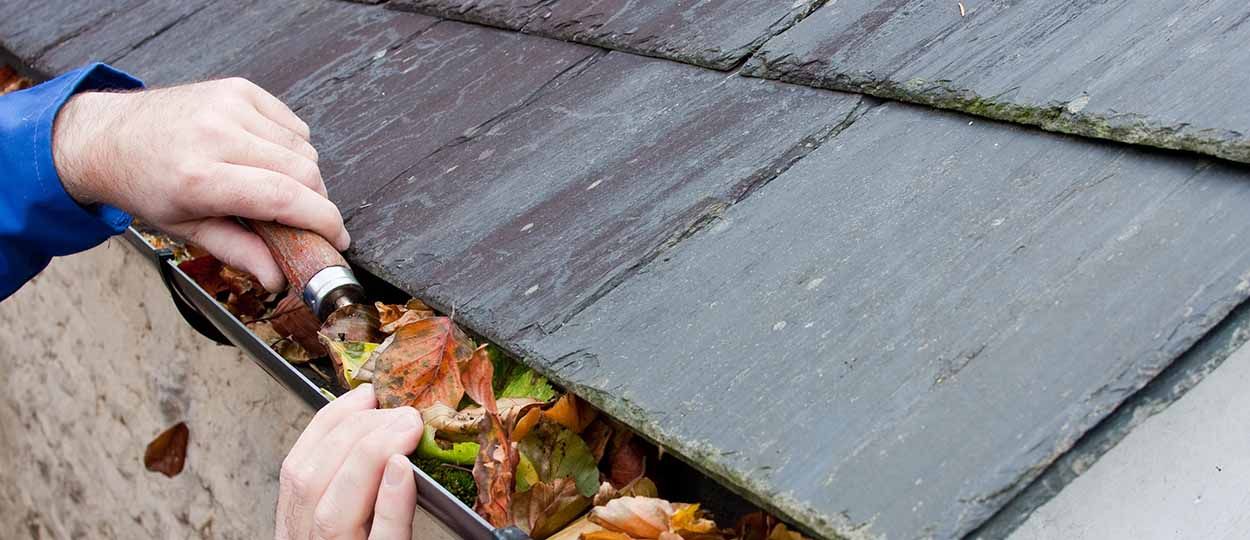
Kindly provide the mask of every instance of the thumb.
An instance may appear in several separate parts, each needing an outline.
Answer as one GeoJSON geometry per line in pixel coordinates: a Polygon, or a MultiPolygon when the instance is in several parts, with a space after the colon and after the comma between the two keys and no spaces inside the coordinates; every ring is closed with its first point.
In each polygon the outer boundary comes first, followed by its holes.
{"type": "Polygon", "coordinates": [[[412,466],[406,457],[396,454],[388,459],[375,505],[372,527],[368,540],[411,540],[412,524],[415,514],[417,490],[412,466]]]}

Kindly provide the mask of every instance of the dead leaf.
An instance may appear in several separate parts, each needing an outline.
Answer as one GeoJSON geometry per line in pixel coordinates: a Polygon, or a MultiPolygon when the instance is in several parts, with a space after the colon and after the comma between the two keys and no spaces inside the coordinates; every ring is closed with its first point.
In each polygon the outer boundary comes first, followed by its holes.
{"type": "Polygon", "coordinates": [[[147,445],[144,456],[144,465],[147,470],[161,473],[168,477],[173,477],[177,475],[183,470],[189,438],[189,429],[184,422],[179,422],[159,435],[147,445]]]}
{"type": "Polygon", "coordinates": [[[265,304],[271,295],[260,284],[252,275],[229,267],[210,255],[202,255],[179,263],[179,268],[189,277],[233,314],[245,322],[259,318],[267,311],[265,304]]]}
{"type": "Polygon", "coordinates": [[[778,523],[772,530],[767,540],[808,540],[804,536],[797,532],[789,530],[784,523],[778,523]]]}
{"type": "Polygon", "coordinates": [[[644,475],[646,471],[646,452],[642,445],[627,431],[623,431],[624,437],[617,438],[616,443],[608,457],[608,479],[616,486],[624,486],[636,480],[644,475]]]}
{"type": "Polygon", "coordinates": [[[493,387],[493,365],[484,344],[475,350],[468,362],[460,366],[460,377],[466,393],[470,399],[484,407],[487,412],[499,414],[493,387]]]}
{"type": "Polygon", "coordinates": [[[613,438],[614,428],[602,419],[599,419],[594,422],[582,433],[582,437],[586,442],[597,463],[602,460],[608,447],[610,442],[613,438]]]}
{"type": "MultiPolygon", "coordinates": [[[[482,420],[486,413],[486,409],[480,406],[467,408],[459,411],[443,404],[435,404],[422,411],[423,420],[426,426],[436,429],[441,437],[450,441],[474,440],[483,427],[482,420]]],[[[501,419],[505,426],[517,425],[517,419],[527,412],[536,409],[542,403],[526,398],[506,398],[497,400],[497,407],[501,419]]],[[[513,428],[511,438],[516,439],[517,428],[513,428]]]]}
{"type": "Polygon", "coordinates": [[[670,531],[670,519],[676,511],[670,503],[662,499],[646,497],[624,497],[610,500],[606,505],[595,507],[589,515],[590,521],[599,525],[610,531],[620,532],[635,538],[648,539],[658,539],[661,533],[670,531]]]}
{"type": "Polygon", "coordinates": [[[719,531],[716,525],[712,520],[708,519],[701,513],[699,504],[674,504],[675,511],[670,520],[670,530],[684,537],[700,537],[704,535],[714,534],[719,535],[719,531]]]}
{"type": "Polygon", "coordinates": [[[571,394],[566,393],[549,408],[543,412],[544,416],[560,424],[576,433],[581,433],[597,416],[597,411],[588,404],[571,394]]]}
{"type": "Polygon", "coordinates": [[[363,383],[372,381],[374,374],[364,367],[372,358],[379,345],[375,343],[355,341],[336,341],[323,334],[319,334],[321,341],[328,353],[334,367],[334,371],[339,383],[345,388],[352,389],[363,383]]]}
{"type": "Polygon", "coordinates": [[[178,264],[179,269],[210,295],[216,297],[220,301],[226,299],[217,295],[229,290],[229,285],[221,278],[221,270],[225,265],[213,256],[205,255],[186,260],[178,264]]]}
{"type": "Polygon", "coordinates": [[[464,386],[460,379],[461,366],[473,356],[474,348],[472,341],[447,317],[433,317],[402,327],[384,341],[375,352],[376,359],[374,385],[379,404],[385,408],[412,406],[421,411],[437,403],[456,408],[464,394],[464,386]]]}
{"type": "Polygon", "coordinates": [[[654,482],[645,477],[641,477],[621,488],[614,487],[611,483],[606,481],[601,484],[599,490],[594,497],[593,501],[595,506],[601,506],[614,499],[622,497],[658,497],[658,489],[654,482]]]}
{"type": "Polygon", "coordinates": [[[319,332],[336,341],[348,341],[381,343],[386,336],[378,331],[379,324],[378,314],[373,306],[358,304],[349,304],[335,310],[320,327],[319,332]]]}
{"type": "Polygon", "coordinates": [[[424,319],[434,317],[434,311],[421,301],[416,299],[410,299],[405,305],[387,304],[376,302],[375,304],[379,317],[381,331],[388,334],[403,326],[424,319]]]}
{"type": "Polygon", "coordinates": [[[325,356],[328,352],[317,337],[322,324],[304,302],[300,295],[292,292],[278,302],[272,314],[268,317],[275,331],[282,337],[291,339],[306,351],[312,357],[318,357],[325,356]]]}
{"type": "Polygon", "coordinates": [[[580,536],[580,540],[634,540],[631,536],[617,531],[601,530],[582,533],[580,536]]]}
{"type": "Polygon", "coordinates": [[[529,490],[514,495],[512,507],[517,526],[528,534],[535,540],[541,540],[557,532],[580,515],[591,506],[591,499],[580,493],[575,482],[570,478],[559,478],[552,483],[540,482],[531,486],[529,490]]]}
{"type": "Polygon", "coordinates": [[[473,469],[473,476],[478,489],[478,497],[474,510],[495,527],[506,527],[514,523],[511,507],[512,492],[519,455],[515,444],[511,442],[499,415],[488,413],[483,420],[488,426],[482,432],[479,444],[480,448],[473,469]]]}

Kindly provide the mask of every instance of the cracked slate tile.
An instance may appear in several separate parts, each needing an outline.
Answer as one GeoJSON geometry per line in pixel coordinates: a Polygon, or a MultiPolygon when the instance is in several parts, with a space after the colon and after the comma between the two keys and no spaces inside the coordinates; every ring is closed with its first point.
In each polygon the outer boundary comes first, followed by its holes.
{"type": "Polygon", "coordinates": [[[288,101],[313,91],[328,80],[346,77],[376,61],[375,56],[410,39],[438,22],[435,18],[406,16],[366,6],[318,0],[223,0],[215,2],[120,58],[116,65],[139,75],[150,85],[168,85],[229,76],[245,77],[288,101]]]}
{"type": "Polygon", "coordinates": [[[855,110],[861,97],[754,79],[622,53],[609,53],[561,86],[539,96],[524,107],[506,112],[458,142],[416,163],[393,184],[368,199],[372,206],[358,212],[349,224],[355,243],[351,259],[414,294],[455,313],[459,320],[499,342],[509,343],[518,332],[556,328],[563,320],[626,277],[664,245],[775,176],[805,154],[855,110]]]}
{"type": "Polygon", "coordinates": [[[830,3],[762,47],[746,68],[749,74],[952,109],[1061,132],[1163,148],[1192,151],[1250,163],[1250,71],[1243,68],[1250,60],[1250,4],[1236,0],[1180,3],[1065,0],[1057,2],[965,2],[968,14],[963,18],[954,2],[927,0],[851,0],[830,3]]]}
{"type": "Polygon", "coordinates": [[[410,10],[448,18],[463,20],[646,55],[662,57],[721,70],[732,69],[769,38],[792,25],[819,4],[819,0],[792,0],[765,2],[746,0],[709,2],[698,0],[680,0],[661,2],[640,2],[629,0],[393,0],[386,5],[396,9],[410,10]]]}
{"type": "Polygon", "coordinates": [[[873,109],[770,183],[547,335],[532,333],[512,345],[546,373],[722,480],[827,538],[959,538],[989,517],[1086,431],[1193,344],[1250,294],[1250,187],[1245,168],[1123,146],[1103,144],[894,103],[873,109]]]}
{"type": "MultiPolygon", "coordinates": [[[[445,20],[398,48],[378,53],[367,66],[348,77],[333,80],[295,102],[298,112],[312,127],[328,192],[344,213],[353,237],[372,233],[352,218],[365,203],[381,204],[386,199],[370,196],[401,176],[437,177],[432,170],[408,170],[442,147],[452,144],[486,122],[525,103],[532,95],[563,80],[563,75],[602,51],[581,45],[445,20]]],[[[399,186],[413,184],[401,178],[399,186]]]]}

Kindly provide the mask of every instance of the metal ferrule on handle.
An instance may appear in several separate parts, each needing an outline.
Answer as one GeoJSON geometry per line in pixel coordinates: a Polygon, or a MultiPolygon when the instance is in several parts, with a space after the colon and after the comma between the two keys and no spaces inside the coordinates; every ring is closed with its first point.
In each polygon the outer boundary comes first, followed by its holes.
{"type": "Polygon", "coordinates": [[[303,289],[302,294],[303,300],[320,319],[324,320],[336,309],[348,304],[359,303],[363,298],[363,289],[350,268],[345,266],[331,266],[321,270],[308,280],[303,289]]]}

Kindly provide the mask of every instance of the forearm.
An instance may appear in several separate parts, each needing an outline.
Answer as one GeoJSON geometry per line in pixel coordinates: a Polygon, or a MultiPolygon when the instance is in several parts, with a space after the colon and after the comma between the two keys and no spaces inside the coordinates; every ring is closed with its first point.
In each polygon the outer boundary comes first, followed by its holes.
{"type": "Polygon", "coordinates": [[[47,264],[52,257],[85,250],[123,230],[130,223],[130,215],[107,204],[79,204],[67,191],[58,170],[54,153],[53,134],[58,115],[71,96],[84,91],[140,88],[139,80],[100,64],[76,70],[31,89],[0,96],[0,181],[4,182],[0,195],[0,299],[8,296],[47,264]]]}

